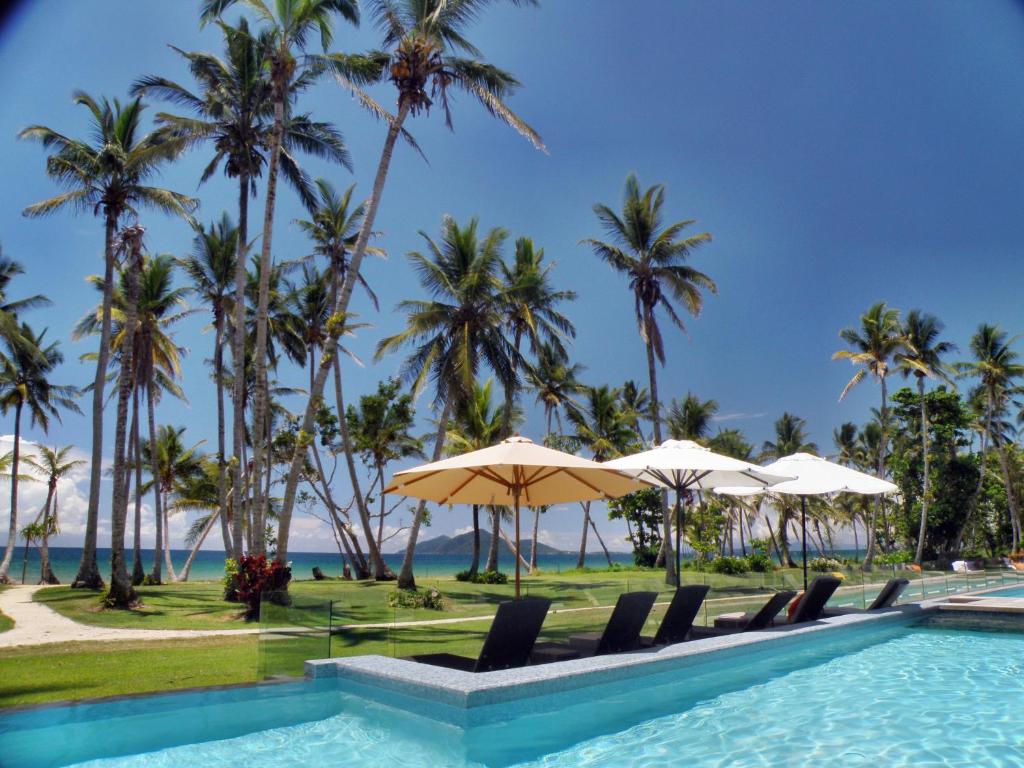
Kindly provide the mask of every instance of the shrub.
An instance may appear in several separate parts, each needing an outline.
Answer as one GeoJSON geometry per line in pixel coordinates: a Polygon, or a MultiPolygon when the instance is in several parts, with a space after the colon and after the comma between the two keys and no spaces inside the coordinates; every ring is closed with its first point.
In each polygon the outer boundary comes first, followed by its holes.
{"type": "Polygon", "coordinates": [[[472,574],[467,570],[456,574],[455,578],[459,581],[480,584],[504,584],[508,583],[508,576],[502,572],[494,571],[485,571],[472,574]]]}
{"type": "Polygon", "coordinates": [[[432,587],[422,592],[406,589],[398,589],[388,593],[388,605],[394,608],[425,609],[443,611],[448,609],[448,601],[437,588],[432,587]]]}
{"type": "Polygon", "coordinates": [[[236,590],[236,578],[238,571],[238,564],[236,560],[228,557],[225,561],[223,582],[224,592],[224,600],[231,602],[238,602],[236,590]]]}
{"type": "Polygon", "coordinates": [[[774,563],[770,556],[764,552],[755,552],[747,556],[746,560],[750,571],[762,573],[770,572],[774,570],[774,563]]]}
{"type": "Polygon", "coordinates": [[[239,560],[234,580],[237,599],[246,605],[245,620],[257,619],[259,615],[261,597],[263,593],[279,592],[284,593],[286,601],[286,590],[291,577],[291,569],[275,560],[268,561],[265,555],[243,555],[239,560]]]}
{"type": "Polygon", "coordinates": [[[897,551],[877,555],[874,561],[880,565],[901,565],[913,562],[914,554],[909,551],[897,551]]]}
{"type": "Polygon", "coordinates": [[[723,556],[715,559],[710,563],[710,570],[715,573],[730,575],[737,575],[745,573],[749,570],[749,564],[746,558],[741,557],[723,556]]]}
{"type": "Polygon", "coordinates": [[[808,566],[809,570],[823,573],[841,570],[843,566],[842,562],[834,558],[819,556],[809,561],[808,566]]]}

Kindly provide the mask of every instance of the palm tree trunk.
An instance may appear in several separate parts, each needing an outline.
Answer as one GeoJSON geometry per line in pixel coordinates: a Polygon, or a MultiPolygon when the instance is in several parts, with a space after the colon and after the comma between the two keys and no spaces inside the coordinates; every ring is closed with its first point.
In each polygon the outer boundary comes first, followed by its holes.
{"type": "MultiPolygon", "coordinates": [[[[397,586],[402,589],[416,589],[415,579],[413,571],[413,562],[416,545],[426,505],[426,501],[419,501],[410,531],[402,566],[398,577],[397,586]]],[[[445,403],[441,416],[439,420],[432,461],[440,460],[443,450],[448,423],[452,407],[451,399],[448,399],[445,403]]]]}
{"type": "MultiPolygon", "coordinates": [[[[877,460],[877,470],[879,478],[885,479],[885,456],[887,444],[888,426],[887,386],[885,376],[880,376],[881,404],[880,414],[881,426],[881,432],[877,460]]],[[[872,509],[867,535],[867,547],[864,561],[862,567],[864,571],[871,571],[875,550],[877,546],[876,535],[877,522],[881,509],[881,495],[876,495],[873,500],[872,509]]]]}
{"type": "Polygon", "coordinates": [[[133,561],[131,582],[133,586],[140,586],[145,579],[145,572],[142,564],[141,547],[142,472],[142,457],[139,418],[139,404],[141,389],[136,385],[133,394],[132,449],[135,476],[134,493],[133,561]]]}
{"type": "Polygon", "coordinates": [[[592,517],[590,517],[590,525],[603,551],[609,566],[613,564],[610,554],[596,526],[596,524],[592,517]]]}
{"type": "Polygon", "coordinates": [[[920,401],[921,431],[923,466],[923,487],[918,540],[915,554],[914,563],[920,565],[923,557],[927,527],[928,510],[930,499],[930,464],[928,440],[927,408],[925,399],[924,376],[917,376],[918,390],[920,401]]]}
{"type": "Polygon", "coordinates": [[[119,379],[114,441],[113,487],[111,515],[111,581],[105,600],[106,606],[114,608],[128,608],[137,598],[128,575],[124,554],[128,504],[126,462],[127,429],[129,401],[136,382],[138,365],[136,344],[138,307],[138,273],[141,268],[141,228],[135,227],[125,231],[123,236],[130,256],[126,269],[127,285],[127,304],[119,379]]]}
{"type": "Polygon", "coordinates": [[[163,548],[164,564],[167,570],[170,581],[177,581],[177,575],[175,572],[171,555],[171,547],[169,529],[169,511],[168,494],[165,494],[163,500],[163,548]]]}
{"type": "Polygon", "coordinates": [[[1011,551],[1016,551],[1019,542],[1018,537],[1018,527],[1019,513],[1015,487],[1013,482],[1007,453],[1002,441],[998,441],[996,445],[1001,471],[1003,475],[1004,485],[1006,492],[1012,531],[1011,551]]]}
{"type": "Polygon", "coordinates": [[[43,523],[43,534],[39,543],[40,561],[40,579],[39,584],[60,584],[59,580],[53,572],[50,559],[48,542],[50,531],[54,529],[56,513],[55,505],[56,483],[56,478],[52,477],[48,482],[48,491],[44,506],[43,523]]]}
{"type": "Polygon", "coordinates": [[[215,311],[215,334],[214,373],[216,380],[217,414],[218,426],[217,458],[218,466],[218,505],[221,512],[218,516],[220,524],[225,555],[229,556],[233,549],[226,511],[228,509],[227,496],[226,428],[223,377],[224,370],[223,355],[224,319],[222,307],[218,306],[215,311]]]}
{"type": "Polygon", "coordinates": [[[7,542],[2,560],[0,564],[0,584],[7,584],[12,583],[9,575],[9,571],[17,541],[18,529],[17,523],[18,477],[20,454],[21,415],[23,404],[20,399],[15,406],[15,420],[13,454],[11,468],[10,510],[7,542]]]}
{"type": "Polygon", "coordinates": [[[247,238],[247,223],[249,188],[249,176],[244,172],[239,175],[239,198],[238,249],[235,271],[234,330],[232,336],[232,358],[233,374],[232,391],[233,417],[232,502],[232,556],[237,561],[243,553],[243,515],[244,511],[242,473],[245,438],[245,391],[244,387],[245,367],[244,355],[245,341],[245,301],[247,238]]]}
{"type": "Polygon", "coordinates": [[[505,541],[507,545],[512,552],[514,557],[518,558],[519,562],[523,568],[528,568],[528,564],[526,560],[518,550],[517,550],[515,541],[503,531],[499,528],[499,532],[501,539],[505,541]]]}
{"type": "MultiPolygon", "coordinates": [[[[649,378],[650,400],[650,408],[653,434],[655,445],[661,445],[662,437],[660,418],[660,405],[657,386],[656,363],[651,331],[654,322],[652,309],[645,306],[643,320],[646,338],[645,343],[649,378]]],[[[665,583],[672,585],[676,584],[675,561],[672,544],[672,524],[668,509],[667,491],[662,490],[661,501],[663,524],[662,552],[658,556],[664,558],[665,576],[665,583]]]]}
{"type": "Polygon", "coordinates": [[[583,524],[581,536],[581,540],[576,568],[581,569],[585,567],[587,541],[590,524],[590,502],[584,502],[581,504],[583,511],[583,524]]]}
{"type": "Polygon", "coordinates": [[[481,549],[479,518],[480,505],[472,504],[473,535],[472,559],[469,571],[470,576],[474,576],[478,573],[481,549]]]}
{"type": "Polygon", "coordinates": [[[500,510],[496,505],[489,505],[489,509],[491,521],[491,537],[489,541],[487,561],[485,567],[485,571],[491,572],[495,572],[499,570],[499,552],[500,510]]]}
{"type": "Polygon", "coordinates": [[[542,511],[542,507],[534,507],[534,516],[529,571],[531,575],[535,575],[537,571],[538,539],[539,533],[539,522],[542,511]]]}
{"type": "Polygon", "coordinates": [[[117,226],[118,214],[108,209],[105,219],[104,275],[100,341],[92,393],[92,436],[89,495],[82,555],[77,573],[71,584],[72,588],[100,589],[104,586],[97,563],[97,542],[103,458],[103,415],[105,402],[104,391],[110,352],[111,320],[115,257],[114,252],[114,239],[117,226]]]}
{"type": "Polygon", "coordinates": [[[993,404],[991,396],[987,400],[984,427],[981,435],[979,449],[979,474],[976,488],[968,506],[964,521],[956,539],[955,549],[958,553],[962,548],[963,542],[978,506],[984,484],[986,468],[987,443],[991,430],[993,404]]]}
{"type": "Polygon", "coordinates": [[[221,517],[220,510],[216,510],[210,516],[200,535],[191,550],[188,556],[181,572],[176,579],[177,582],[185,582],[188,580],[190,571],[198,552],[206,539],[218,517],[221,517]]]}
{"type": "Polygon", "coordinates": [[[512,361],[512,381],[506,383],[504,387],[505,402],[502,418],[502,428],[501,433],[503,438],[511,437],[512,421],[512,416],[515,403],[516,393],[516,374],[518,370],[518,362],[520,358],[520,351],[522,336],[522,332],[517,328],[514,333],[513,346],[515,354],[512,361]]]}
{"type": "MultiPolygon", "coordinates": [[[[376,173],[373,189],[356,243],[342,290],[334,309],[334,317],[341,318],[346,312],[373,229],[395,145],[403,124],[411,108],[411,103],[405,98],[400,99],[398,114],[390,124],[376,173]]],[[[303,451],[297,445],[288,473],[281,513],[278,559],[283,563],[287,553],[289,529],[302,467],[303,451]]],[[[338,354],[337,341],[341,328],[330,323],[327,343],[314,386],[310,394],[302,421],[302,429],[308,433],[312,430],[316,407],[323,393],[329,366],[324,366],[324,360],[330,360],[338,354]]],[[[343,421],[343,413],[338,420],[343,421]]]]}
{"type": "Polygon", "coordinates": [[[150,468],[153,485],[156,529],[154,547],[154,557],[152,569],[149,575],[149,583],[157,585],[162,583],[162,568],[161,561],[163,546],[163,518],[161,501],[160,474],[153,390],[151,386],[147,386],[147,409],[151,459],[150,468]]]}

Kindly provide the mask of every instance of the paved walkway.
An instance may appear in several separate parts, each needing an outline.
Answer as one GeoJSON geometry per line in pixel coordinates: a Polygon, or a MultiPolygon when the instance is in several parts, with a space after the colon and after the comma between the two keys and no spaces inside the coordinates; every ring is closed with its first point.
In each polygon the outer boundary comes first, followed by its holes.
{"type": "Polygon", "coordinates": [[[21,646],[87,641],[122,641],[184,639],[211,636],[257,634],[259,628],[228,630],[153,630],[112,628],[84,625],[61,615],[47,606],[33,601],[33,594],[44,586],[26,586],[13,586],[0,592],[0,611],[16,622],[14,628],[0,634],[0,649],[21,646]]]}

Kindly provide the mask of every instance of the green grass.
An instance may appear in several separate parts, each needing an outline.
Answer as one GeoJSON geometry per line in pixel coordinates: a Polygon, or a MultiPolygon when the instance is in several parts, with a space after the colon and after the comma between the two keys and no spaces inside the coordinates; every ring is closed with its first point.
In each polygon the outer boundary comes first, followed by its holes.
{"type": "MultiPolygon", "coordinates": [[[[0,611],[0,634],[13,628],[14,625],[14,621],[0,611]]],[[[0,585],[0,592],[1,592],[8,588],[6,585],[0,585]]]]}

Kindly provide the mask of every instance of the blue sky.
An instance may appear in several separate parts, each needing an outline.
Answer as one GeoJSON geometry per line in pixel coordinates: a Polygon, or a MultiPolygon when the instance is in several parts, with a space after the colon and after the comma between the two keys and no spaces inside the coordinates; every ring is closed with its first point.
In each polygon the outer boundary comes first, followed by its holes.
{"type": "MultiPolygon", "coordinates": [[[[397,370],[398,357],[370,364],[377,339],[400,328],[395,302],[421,294],[403,254],[420,245],[417,230],[436,233],[443,213],[531,236],[557,264],[557,281],[581,294],[568,311],[580,330],[573,350],[592,384],[646,378],[644,358],[626,285],[577,241],[600,233],[590,207],[598,201],[617,205],[626,173],[636,170],[643,184],[666,183],[668,217],[694,219],[715,238],[693,261],[717,281],[720,292],[684,333],[668,333],[669,364],[659,373],[665,399],[693,392],[720,402],[723,426],[740,428],[757,444],[770,436],[774,419],[787,409],[807,419],[811,434],[824,449],[839,422],[864,420],[878,393],[867,383],[840,405],[836,398],[853,369],[829,358],[840,345],[838,331],[879,298],[904,310],[917,306],[941,316],[961,350],[982,320],[1021,331],[1024,153],[1020,130],[1024,113],[1024,6],[1007,2],[719,2],[548,0],[537,10],[497,6],[472,34],[490,60],[513,71],[525,85],[510,103],[546,140],[551,154],[540,153],[465,97],[456,97],[454,136],[436,112],[409,125],[430,163],[403,146],[397,151],[378,221],[390,259],[368,263],[365,274],[382,298],[381,314],[357,298],[360,320],[374,324],[352,346],[369,365],[349,373],[351,398],[397,370]]],[[[39,122],[78,136],[86,129],[85,111],[69,101],[74,88],[123,99],[133,78],[151,72],[188,80],[180,59],[167,45],[219,51],[215,29],[200,30],[188,3],[151,0],[34,0],[13,15],[0,35],[0,84],[7,106],[0,114],[0,149],[6,183],[0,186],[0,245],[29,271],[14,292],[45,292],[56,304],[28,318],[66,342],[63,381],[85,385],[92,374],[77,358],[95,343],[70,343],[70,328],[97,298],[83,279],[101,268],[102,228],[98,219],[68,213],[37,221],[21,217],[23,207],[56,192],[43,173],[43,150],[14,138],[20,128],[39,122]]],[[[355,159],[355,174],[308,161],[310,172],[367,194],[384,132],[334,83],[324,82],[300,106],[340,127],[355,159]]],[[[190,351],[184,376],[190,404],[165,406],[161,420],[188,426],[193,439],[215,439],[212,391],[204,365],[213,348],[202,314],[181,326],[179,339],[190,351]]],[[[198,150],[167,171],[161,184],[201,197],[203,221],[234,210],[234,187],[221,178],[196,188],[207,153],[198,150]]],[[[279,197],[274,257],[293,258],[309,251],[293,220],[303,212],[288,190],[279,197]]],[[[152,251],[184,254],[191,244],[186,224],[146,213],[147,244],[152,251]]],[[[570,547],[577,536],[578,513],[568,509],[543,521],[550,541],[570,547]]],[[[88,420],[70,415],[47,439],[89,448],[88,420]]],[[[338,28],[334,48],[355,52],[377,43],[369,22],[362,29],[338,28]]],[[[468,518],[442,512],[428,535],[462,528],[468,518]]],[[[310,524],[300,548],[330,548],[330,539],[310,524]]],[[[539,437],[543,420],[532,412],[523,432],[539,437]]],[[[301,386],[302,372],[288,371],[283,378],[301,386]]],[[[374,95],[391,104],[392,92],[380,87],[374,95]]]]}

